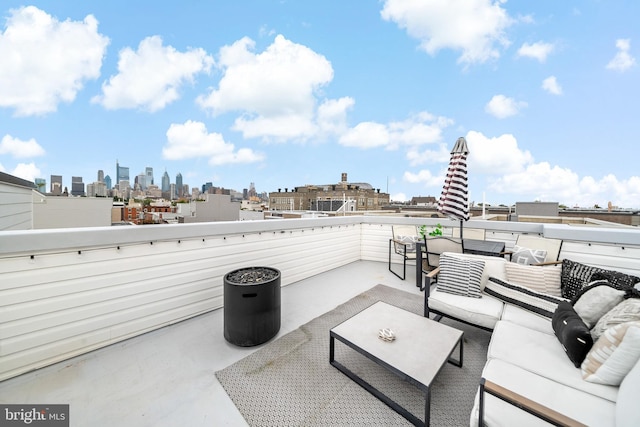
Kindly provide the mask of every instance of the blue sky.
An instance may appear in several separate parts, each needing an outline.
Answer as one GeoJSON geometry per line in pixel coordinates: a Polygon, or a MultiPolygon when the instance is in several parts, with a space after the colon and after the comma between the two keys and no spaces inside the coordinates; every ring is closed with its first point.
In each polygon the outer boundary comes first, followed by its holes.
{"type": "Polygon", "coordinates": [[[634,0],[498,1],[481,0],[291,1],[91,1],[79,0],[23,2],[4,0],[0,9],[0,170],[27,179],[63,174],[63,185],[70,187],[71,176],[82,176],[85,183],[96,181],[99,168],[114,179],[116,158],[134,176],[153,166],[157,183],[166,169],[173,183],[178,172],[191,187],[207,183],[240,191],[254,181],[257,191],[275,191],[279,188],[338,182],[343,171],[351,182],[368,182],[398,200],[440,195],[450,151],[459,136],[468,141],[470,201],[495,205],[537,200],[585,207],[613,205],[626,208],[640,208],[639,144],[640,54],[640,3],[634,0]]]}

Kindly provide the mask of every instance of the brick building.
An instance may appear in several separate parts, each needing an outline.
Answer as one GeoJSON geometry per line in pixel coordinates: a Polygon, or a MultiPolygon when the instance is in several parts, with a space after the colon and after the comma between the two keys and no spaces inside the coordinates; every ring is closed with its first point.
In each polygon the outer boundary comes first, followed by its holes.
{"type": "Polygon", "coordinates": [[[309,185],[293,188],[290,192],[288,187],[269,194],[269,206],[271,210],[303,210],[337,212],[341,212],[378,210],[390,203],[389,193],[381,193],[379,189],[374,189],[369,183],[351,183],[347,181],[347,173],[342,173],[342,179],[338,184],[318,185],[309,185]]]}

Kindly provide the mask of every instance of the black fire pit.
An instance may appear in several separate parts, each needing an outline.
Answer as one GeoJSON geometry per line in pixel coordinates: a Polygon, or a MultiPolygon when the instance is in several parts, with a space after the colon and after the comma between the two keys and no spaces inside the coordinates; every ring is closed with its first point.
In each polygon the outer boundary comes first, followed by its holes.
{"type": "Polygon", "coordinates": [[[267,267],[249,267],[232,271],[224,276],[224,338],[232,344],[245,347],[259,345],[271,339],[278,333],[281,323],[281,275],[278,269],[267,267]]]}

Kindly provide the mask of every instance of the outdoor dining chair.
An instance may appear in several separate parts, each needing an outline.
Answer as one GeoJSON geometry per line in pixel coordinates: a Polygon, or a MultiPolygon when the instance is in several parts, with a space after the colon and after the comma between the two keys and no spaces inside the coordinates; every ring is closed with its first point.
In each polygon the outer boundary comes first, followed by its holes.
{"type": "Polygon", "coordinates": [[[394,225],[392,228],[392,237],[389,241],[389,251],[388,270],[402,280],[405,280],[406,276],[406,270],[407,260],[416,260],[416,244],[420,239],[417,226],[413,225],[394,225]],[[392,254],[398,255],[402,257],[403,267],[402,277],[392,269],[392,254]]]}

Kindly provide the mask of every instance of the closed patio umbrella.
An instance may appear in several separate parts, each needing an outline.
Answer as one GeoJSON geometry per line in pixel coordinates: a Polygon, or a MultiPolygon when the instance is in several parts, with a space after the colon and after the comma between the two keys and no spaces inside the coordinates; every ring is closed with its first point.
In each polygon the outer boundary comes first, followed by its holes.
{"type": "Polygon", "coordinates": [[[469,152],[466,141],[464,137],[458,138],[452,151],[445,181],[438,205],[438,211],[449,217],[460,221],[460,237],[462,238],[463,221],[467,221],[469,217],[468,190],[467,177],[467,165],[466,160],[469,152]]]}

